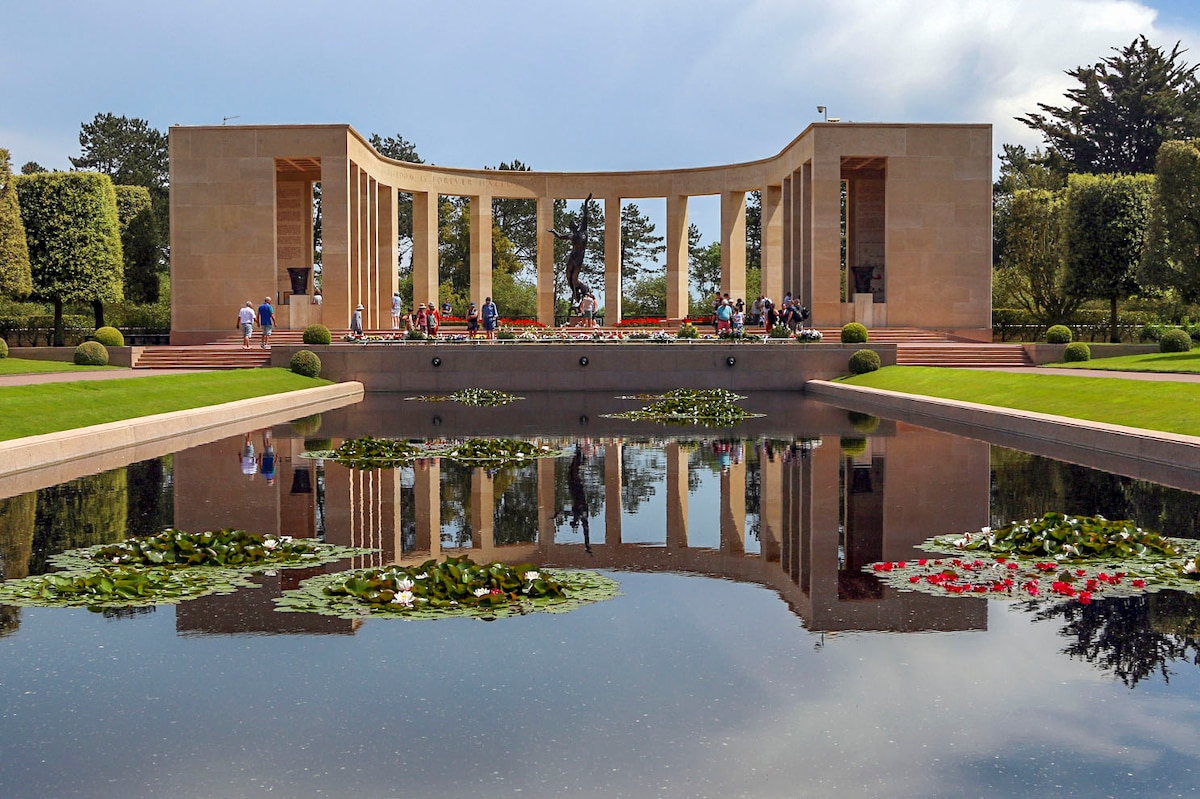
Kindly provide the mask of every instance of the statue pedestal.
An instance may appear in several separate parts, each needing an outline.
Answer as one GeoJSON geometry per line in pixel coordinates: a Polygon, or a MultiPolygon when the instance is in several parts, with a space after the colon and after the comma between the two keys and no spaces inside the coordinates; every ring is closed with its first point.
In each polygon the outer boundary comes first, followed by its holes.
{"type": "Polygon", "coordinates": [[[873,294],[869,293],[856,293],[853,295],[854,315],[854,321],[858,322],[869,328],[875,327],[876,323],[874,309],[873,294]]]}
{"type": "Polygon", "coordinates": [[[288,316],[286,327],[290,329],[298,329],[302,330],[308,326],[322,321],[321,314],[322,306],[313,304],[309,295],[292,294],[287,298],[288,316]]]}

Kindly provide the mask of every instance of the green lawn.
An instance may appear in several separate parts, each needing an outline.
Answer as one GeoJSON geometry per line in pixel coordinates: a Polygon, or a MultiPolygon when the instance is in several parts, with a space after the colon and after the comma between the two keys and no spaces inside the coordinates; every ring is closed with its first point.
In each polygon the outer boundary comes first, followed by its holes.
{"type": "Polygon", "coordinates": [[[0,358],[0,375],[46,373],[109,370],[124,368],[113,366],[78,366],[70,362],[13,358],[0,358]]]}
{"type": "Polygon", "coordinates": [[[1193,373],[1200,372],[1200,349],[1194,349],[1187,353],[1154,353],[1107,358],[1106,357],[1087,361],[1047,365],[1056,368],[1072,369],[1077,368],[1122,371],[1169,372],[1180,373],[1193,373]]]}
{"type": "Polygon", "coordinates": [[[0,417],[0,440],[9,440],[26,436],[60,431],[170,411],[181,410],[330,384],[328,380],[305,378],[281,367],[199,373],[0,387],[0,405],[5,411],[0,417]]]}
{"type": "Polygon", "coordinates": [[[985,404],[1188,435],[1200,435],[1200,383],[1134,380],[1117,378],[1015,373],[970,369],[891,366],[865,375],[839,379],[848,384],[985,404]]]}

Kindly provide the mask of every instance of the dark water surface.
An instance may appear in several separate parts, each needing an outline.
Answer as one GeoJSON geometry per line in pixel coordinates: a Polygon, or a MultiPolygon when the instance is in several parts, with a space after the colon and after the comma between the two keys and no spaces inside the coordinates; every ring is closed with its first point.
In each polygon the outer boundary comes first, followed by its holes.
{"type": "Polygon", "coordinates": [[[1194,793],[1200,756],[1200,602],[1179,594],[1038,606],[894,592],[860,571],[873,560],[905,558],[924,538],[1056,510],[1126,517],[1173,535],[1199,538],[1200,499],[1194,494],[787,397],[766,396],[744,403],[769,415],[732,432],[607,421],[599,414],[638,404],[603,398],[532,398],[505,409],[468,409],[371,396],[360,406],[269,430],[276,461],[273,480],[263,476],[264,431],[253,431],[254,467],[244,472],[242,436],[0,501],[0,550],[8,578],[42,572],[49,553],[174,526],[189,530],[231,526],[378,547],[360,562],[420,561],[439,553],[600,569],[621,582],[621,596],[565,614],[482,621],[343,620],[275,612],[272,599],[309,573],[264,575],[260,589],[126,613],[5,607],[0,645],[0,797],[521,796],[647,797],[924,796],[1174,796],[1194,793]],[[491,472],[437,460],[368,474],[301,458],[301,452],[365,433],[403,437],[522,434],[565,448],[561,459],[491,472]]]}

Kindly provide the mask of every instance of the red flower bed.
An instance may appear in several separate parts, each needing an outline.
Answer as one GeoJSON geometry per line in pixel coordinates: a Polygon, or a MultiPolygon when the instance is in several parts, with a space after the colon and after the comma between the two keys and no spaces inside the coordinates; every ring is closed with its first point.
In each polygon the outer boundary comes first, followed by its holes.
{"type": "Polygon", "coordinates": [[[661,327],[668,321],[664,318],[628,318],[618,322],[613,326],[618,327],[661,327]]]}
{"type": "Polygon", "coordinates": [[[548,326],[536,320],[520,319],[500,318],[500,324],[512,327],[546,328],[548,326]]]}

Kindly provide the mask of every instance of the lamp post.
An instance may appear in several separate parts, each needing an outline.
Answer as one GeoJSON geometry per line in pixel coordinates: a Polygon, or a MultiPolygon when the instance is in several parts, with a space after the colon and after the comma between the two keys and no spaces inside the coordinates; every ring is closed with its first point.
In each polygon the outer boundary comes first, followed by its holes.
{"type": "Polygon", "coordinates": [[[823,105],[817,105],[817,112],[823,115],[823,121],[828,121],[827,106],[823,105]]]}

